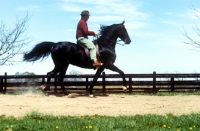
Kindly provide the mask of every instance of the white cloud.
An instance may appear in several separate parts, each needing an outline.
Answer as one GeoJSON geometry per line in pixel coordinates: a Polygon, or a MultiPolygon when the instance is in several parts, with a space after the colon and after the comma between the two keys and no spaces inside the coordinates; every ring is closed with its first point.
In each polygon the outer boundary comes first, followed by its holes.
{"type": "Polygon", "coordinates": [[[182,26],[181,27],[183,26],[179,23],[181,22],[176,21],[163,21],[162,23],[170,25],[177,27],[178,27],[182,26]]]}
{"type": "Polygon", "coordinates": [[[150,24],[144,22],[136,21],[133,21],[129,22],[125,22],[125,25],[127,29],[139,29],[146,28],[150,26],[150,24]]]}
{"type": "MultiPolygon", "coordinates": [[[[61,9],[67,12],[72,19],[76,19],[76,20],[80,19],[80,15],[72,15],[72,13],[75,13],[80,14],[82,10],[86,9],[90,11],[91,16],[89,20],[89,22],[93,23],[94,24],[90,24],[90,30],[98,30],[100,26],[98,25],[103,24],[108,25],[121,23],[121,22],[125,20],[125,25],[127,29],[131,34],[131,30],[133,30],[145,28],[150,26],[150,24],[146,22],[149,17],[150,16],[148,14],[140,11],[138,10],[142,7],[142,3],[141,3],[136,0],[113,0],[99,1],[89,0],[85,1],[79,0],[62,0],[62,4],[61,2],[60,5],[61,9]]],[[[148,35],[149,35],[147,31],[146,33],[148,35]]]]}
{"type": "Polygon", "coordinates": [[[39,10],[40,8],[40,6],[32,5],[28,5],[30,6],[22,6],[17,8],[17,10],[28,11],[32,10],[35,11],[39,10]]]}
{"type": "Polygon", "coordinates": [[[115,21],[122,17],[123,17],[130,20],[145,20],[148,16],[148,14],[141,12],[138,11],[138,8],[142,5],[139,2],[130,0],[113,0],[99,1],[89,0],[85,1],[79,0],[63,0],[61,4],[60,5],[63,10],[69,12],[80,12],[85,9],[87,9],[90,11],[91,15],[91,16],[95,16],[96,19],[103,21],[103,20],[105,21],[112,20],[113,17],[115,21]],[[100,18],[97,18],[102,16],[107,16],[103,19],[98,19],[100,18]]]}
{"type": "Polygon", "coordinates": [[[72,12],[80,12],[81,9],[82,11],[82,6],[81,6],[74,4],[70,4],[64,3],[60,5],[61,9],[65,10],[63,11],[72,12]]]}
{"type": "Polygon", "coordinates": [[[92,21],[100,21],[98,22],[105,21],[119,21],[123,20],[123,16],[118,16],[110,15],[106,15],[104,16],[91,16],[93,17],[89,19],[92,21]]]}

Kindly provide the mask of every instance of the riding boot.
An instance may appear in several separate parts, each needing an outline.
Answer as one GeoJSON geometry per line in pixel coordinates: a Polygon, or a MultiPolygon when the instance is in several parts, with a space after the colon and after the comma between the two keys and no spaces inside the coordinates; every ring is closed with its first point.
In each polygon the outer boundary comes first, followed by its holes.
{"type": "Polygon", "coordinates": [[[93,66],[95,67],[99,67],[103,65],[103,63],[102,63],[97,60],[93,60],[93,66]]]}

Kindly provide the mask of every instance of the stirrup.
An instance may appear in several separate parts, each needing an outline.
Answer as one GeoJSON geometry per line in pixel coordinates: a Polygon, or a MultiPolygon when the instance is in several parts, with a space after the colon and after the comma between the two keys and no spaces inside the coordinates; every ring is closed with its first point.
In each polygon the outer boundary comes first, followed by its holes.
{"type": "Polygon", "coordinates": [[[103,66],[103,63],[100,62],[100,64],[94,65],[92,66],[96,67],[99,66],[103,66]]]}
{"type": "Polygon", "coordinates": [[[103,63],[100,63],[100,65],[93,66],[95,70],[96,69],[97,69],[101,67],[102,65],[103,67],[103,63]]]}

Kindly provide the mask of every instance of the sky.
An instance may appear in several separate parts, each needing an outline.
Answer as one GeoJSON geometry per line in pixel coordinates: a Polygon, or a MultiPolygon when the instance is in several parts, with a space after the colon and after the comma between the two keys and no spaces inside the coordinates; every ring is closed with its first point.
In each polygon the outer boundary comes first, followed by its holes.
{"type": "MultiPolygon", "coordinates": [[[[23,48],[23,52],[28,52],[37,44],[44,41],[50,41],[54,42],[65,41],[76,42],[75,36],[77,23],[80,19],[80,14],[82,10],[89,10],[91,15],[87,23],[90,31],[97,31],[100,29],[100,25],[107,25],[118,24],[125,20],[125,26],[128,32],[132,42],[127,46],[117,45],[115,49],[116,49],[117,58],[115,64],[117,67],[124,71],[125,74],[134,74],[153,73],[154,70],[158,73],[200,73],[200,51],[189,45],[184,44],[183,41],[188,41],[183,35],[184,29],[193,38],[198,40],[200,39],[197,35],[194,29],[196,24],[200,28],[200,18],[196,18],[193,7],[200,11],[200,0],[100,0],[98,1],[90,0],[17,0],[0,0],[0,21],[4,23],[7,27],[12,28],[17,18],[23,19],[28,12],[29,17],[27,35],[31,37],[32,41],[28,45],[23,48]]],[[[50,56],[42,61],[37,61],[33,63],[22,62],[22,55],[20,55],[15,57],[15,59],[21,61],[17,65],[11,66],[4,66],[0,67],[0,75],[3,75],[6,71],[8,75],[13,75],[17,72],[32,72],[43,75],[50,71],[55,67],[50,56]]],[[[92,74],[96,72],[96,70],[84,69],[70,65],[67,71],[68,75],[73,69],[84,74],[92,74]]],[[[105,69],[105,73],[110,74],[116,73],[105,69]]],[[[93,36],[88,38],[93,41],[93,36]]]]}

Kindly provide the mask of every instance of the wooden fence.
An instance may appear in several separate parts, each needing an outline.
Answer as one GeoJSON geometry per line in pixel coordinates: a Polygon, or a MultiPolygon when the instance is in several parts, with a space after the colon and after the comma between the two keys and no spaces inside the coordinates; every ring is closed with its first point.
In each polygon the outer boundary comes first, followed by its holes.
{"type": "MultiPolygon", "coordinates": [[[[127,74],[125,75],[127,82],[128,93],[137,92],[142,92],[157,93],[158,91],[167,92],[177,92],[200,91],[200,74],[156,74],[156,72],[153,72],[153,74],[127,74]]],[[[47,76],[45,75],[7,75],[7,73],[3,74],[5,75],[0,75],[0,92],[6,93],[5,92],[9,90],[7,89],[22,87],[31,87],[29,86],[38,87],[46,84],[47,76]]],[[[94,90],[99,92],[106,93],[106,92],[111,93],[122,93],[123,91],[121,87],[122,87],[122,80],[120,75],[118,74],[105,74],[105,72],[103,72],[95,85],[94,90]]],[[[80,74],[82,75],[66,75],[64,81],[64,85],[68,87],[65,88],[70,91],[71,90],[79,91],[88,88],[92,81],[94,74],[88,74],[84,75],[80,74]]],[[[57,92],[57,86],[59,86],[57,82],[57,77],[53,78],[50,84],[55,87],[55,92],[57,92]]],[[[60,89],[59,87],[58,90],[60,89]]]]}

